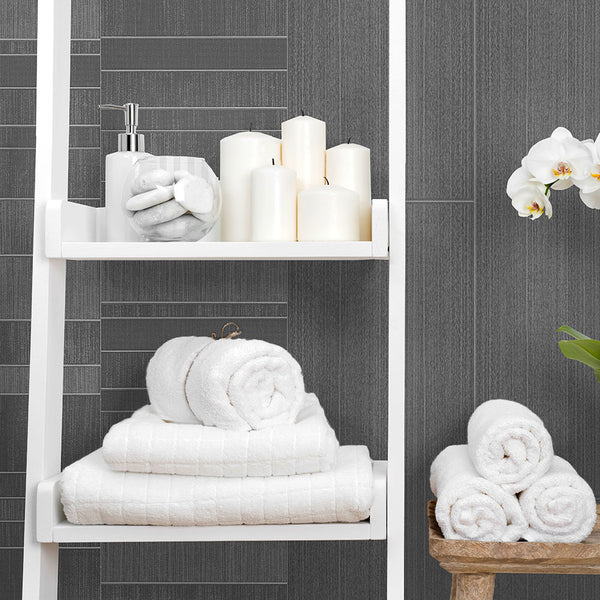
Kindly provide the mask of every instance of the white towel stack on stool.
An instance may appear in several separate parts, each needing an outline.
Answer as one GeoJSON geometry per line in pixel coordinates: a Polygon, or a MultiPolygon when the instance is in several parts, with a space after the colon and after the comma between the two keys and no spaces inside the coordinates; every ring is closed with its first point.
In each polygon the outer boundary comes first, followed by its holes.
{"type": "Polygon", "coordinates": [[[220,339],[186,337],[170,340],[158,349],[148,366],[147,383],[151,404],[136,411],[130,418],[114,425],[105,437],[103,447],[63,470],[61,483],[63,508],[69,522],[80,524],[196,526],[219,525],[355,522],[368,518],[372,502],[372,464],[366,446],[340,446],[315,394],[306,394],[300,365],[283,348],[258,340],[220,339]]]}
{"type": "Polygon", "coordinates": [[[506,400],[491,400],[479,406],[470,418],[468,426],[468,445],[447,447],[432,463],[430,483],[432,491],[437,496],[436,518],[444,536],[450,539],[468,539],[482,541],[516,541],[522,538],[529,541],[580,542],[590,534],[596,521],[596,504],[593,491],[569,463],[553,454],[552,440],[540,418],[522,404],[506,400]]]}

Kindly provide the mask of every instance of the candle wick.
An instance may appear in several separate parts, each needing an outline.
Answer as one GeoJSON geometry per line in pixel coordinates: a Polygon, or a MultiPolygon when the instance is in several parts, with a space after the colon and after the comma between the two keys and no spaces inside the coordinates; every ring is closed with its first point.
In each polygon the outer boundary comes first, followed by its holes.
{"type": "Polygon", "coordinates": [[[350,144],[351,137],[349,137],[347,141],[348,144],[350,144]]]}
{"type": "Polygon", "coordinates": [[[330,185],[329,181],[328,181],[327,177],[324,177],[324,179],[326,183],[326,185],[330,185]]]}
{"type": "Polygon", "coordinates": [[[305,116],[305,113],[303,109],[301,107],[301,115],[304,116],[305,116]]]}
{"type": "Polygon", "coordinates": [[[272,165],[275,166],[275,160],[276,159],[272,158],[272,165]]]}
{"type": "Polygon", "coordinates": [[[252,132],[252,128],[253,124],[252,121],[249,125],[249,131],[252,132]]]}

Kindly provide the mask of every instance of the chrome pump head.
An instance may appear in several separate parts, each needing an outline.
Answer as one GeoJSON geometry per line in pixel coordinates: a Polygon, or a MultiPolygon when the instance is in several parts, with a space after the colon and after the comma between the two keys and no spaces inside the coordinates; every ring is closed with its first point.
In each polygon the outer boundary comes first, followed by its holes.
{"type": "Polygon", "coordinates": [[[125,133],[118,133],[118,151],[144,152],[145,148],[144,135],[137,132],[139,105],[135,103],[125,103],[124,105],[108,104],[99,105],[99,109],[107,109],[120,110],[125,113],[125,133]]]}

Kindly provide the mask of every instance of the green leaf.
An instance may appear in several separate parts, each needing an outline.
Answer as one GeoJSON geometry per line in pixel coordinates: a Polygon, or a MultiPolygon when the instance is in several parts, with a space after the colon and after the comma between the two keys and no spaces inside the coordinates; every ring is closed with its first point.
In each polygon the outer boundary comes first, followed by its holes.
{"type": "Polygon", "coordinates": [[[570,335],[576,339],[592,339],[587,336],[569,326],[563,325],[557,329],[557,332],[564,332],[570,335]]]}
{"type": "Polygon", "coordinates": [[[580,340],[559,340],[559,346],[565,357],[569,359],[576,360],[596,370],[600,368],[600,341],[589,339],[584,339],[580,340]]]}

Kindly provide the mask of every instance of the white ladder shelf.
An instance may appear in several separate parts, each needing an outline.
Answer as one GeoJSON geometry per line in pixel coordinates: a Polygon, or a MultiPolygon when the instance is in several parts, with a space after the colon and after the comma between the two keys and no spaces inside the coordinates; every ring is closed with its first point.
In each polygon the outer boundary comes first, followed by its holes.
{"type": "Polygon", "coordinates": [[[31,340],[23,580],[23,600],[56,600],[58,584],[58,543],[65,542],[292,540],[387,539],[387,586],[389,599],[403,598],[404,522],[404,229],[405,95],[404,0],[390,1],[390,123],[389,127],[390,201],[373,200],[373,241],[334,243],[137,243],[107,244],[99,235],[104,211],[67,202],[70,77],[71,0],[38,0],[36,154],[31,340]],[[388,461],[374,462],[374,502],[370,519],[359,523],[209,527],[84,526],[67,523],[60,502],[60,490],[66,259],[85,260],[344,260],[389,259],[389,344],[388,461]]]}

